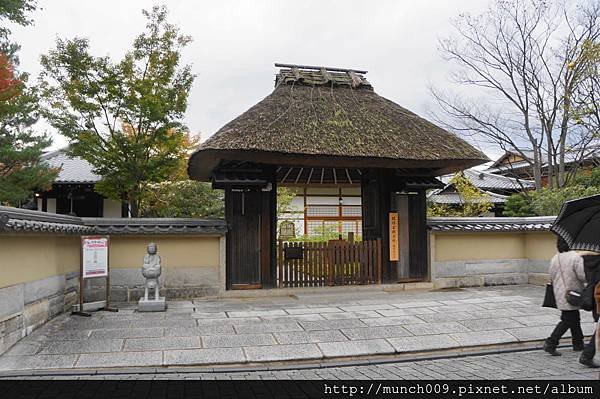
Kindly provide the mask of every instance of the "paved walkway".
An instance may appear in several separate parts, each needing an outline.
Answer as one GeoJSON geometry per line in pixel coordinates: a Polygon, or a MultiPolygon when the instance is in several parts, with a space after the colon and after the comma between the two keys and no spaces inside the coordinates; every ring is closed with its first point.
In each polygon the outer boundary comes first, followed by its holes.
{"type": "Polygon", "coordinates": [[[572,351],[568,347],[560,350],[563,355],[559,357],[550,356],[539,350],[501,353],[497,354],[415,361],[391,362],[376,364],[292,369],[225,372],[204,372],[191,369],[166,372],[160,370],[155,372],[137,373],[135,371],[114,373],[109,370],[92,374],[66,375],[54,374],[20,377],[9,377],[13,379],[41,379],[62,380],[66,379],[105,380],[135,380],[139,379],[166,380],[321,380],[428,380],[495,380],[499,379],[574,380],[600,380],[600,370],[584,367],[578,363],[579,354],[572,351]]]}
{"type": "MultiPolygon", "coordinates": [[[[243,364],[278,361],[323,361],[345,357],[403,354],[413,352],[476,347],[534,341],[546,338],[558,320],[557,310],[540,308],[543,287],[521,286],[464,289],[452,291],[388,292],[377,291],[343,292],[277,297],[245,299],[207,299],[171,302],[166,313],[137,313],[133,305],[121,305],[119,313],[96,312],[90,319],[64,314],[44,325],[0,357],[0,371],[23,370],[129,367],[243,364]]],[[[593,326],[590,314],[583,312],[583,332],[591,334],[593,326]]]]}

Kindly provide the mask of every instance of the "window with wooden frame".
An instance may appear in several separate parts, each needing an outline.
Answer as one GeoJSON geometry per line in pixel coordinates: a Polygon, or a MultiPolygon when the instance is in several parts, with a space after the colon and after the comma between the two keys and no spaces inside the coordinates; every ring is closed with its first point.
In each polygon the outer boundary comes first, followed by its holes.
{"type": "Polygon", "coordinates": [[[337,187],[327,190],[323,188],[311,192],[310,188],[303,189],[304,201],[304,224],[305,234],[311,236],[331,229],[345,235],[351,231],[356,236],[362,236],[362,212],[360,192],[360,188],[353,187],[349,188],[337,187]]]}

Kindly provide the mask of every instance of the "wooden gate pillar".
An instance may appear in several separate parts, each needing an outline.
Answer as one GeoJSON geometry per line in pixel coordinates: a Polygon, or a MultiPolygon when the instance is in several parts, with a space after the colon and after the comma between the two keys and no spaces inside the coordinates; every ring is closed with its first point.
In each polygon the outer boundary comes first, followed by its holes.
{"type": "Polygon", "coordinates": [[[362,214],[363,222],[362,226],[363,236],[364,240],[370,240],[381,239],[382,273],[382,278],[384,282],[391,282],[396,280],[396,269],[390,264],[389,247],[389,212],[391,209],[391,186],[392,178],[391,171],[378,169],[364,173],[365,178],[362,180],[361,187],[362,214]]]}
{"type": "Polygon", "coordinates": [[[383,170],[379,169],[364,173],[365,177],[362,182],[362,196],[363,238],[369,240],[380,238],[382,242],[382,265],[384,282],[413,281],[422,281],[428,278],[428,251],[425,189],[407,188],[406,178],[395,176],[392,170],[383,170]],[[398,261],[390,261],[389,230],[389,212],[398,212],[398,261]]]}
{"type": "Polygon", "coordinates": [[[264,176],[269,182],[265,185],[243,187],[238,185],[225,188],[225,216],[228,226],[226,246],[226,283],[228,289],[250,289],[271,287],[275,284],[276,262],[276,208],[277,190],[274,171],[270,168],[264,170],[264,176]]]}
{"type": "Polygon", "coordinates": [[[261,255],[260,259],[261,265],[261,279],[263,288],[270,288],[275,287],[276,283],[277,257],[277,185],[273,170],[273,176],[269,185],[266,189],[261,190],[261,244],[260,249],[261,255]]]}
{"type": "Polygon", "coordinates": [[[409,257],[410,261],[409,274],[409,278],[413,280],[419,280],[424,281],[428,279],[428,256],[429,248],[427,234],[427,216],[426,194],[424,189],[412,191],[415,192],[408,196],[408,220],[410,232],[409,233],[409,257]]]}
{"type": "Polygon", "coordinates": [[[398,248],[398,252],[399,256],[397,261],[390,261],[396,271],[397,280],[410,279],[410,248],[409,244],[410,240],[409,199],[410,195],[406,193],[392,193],[392,211],[398,213],[398,232],[396,244],[398,248]]]}

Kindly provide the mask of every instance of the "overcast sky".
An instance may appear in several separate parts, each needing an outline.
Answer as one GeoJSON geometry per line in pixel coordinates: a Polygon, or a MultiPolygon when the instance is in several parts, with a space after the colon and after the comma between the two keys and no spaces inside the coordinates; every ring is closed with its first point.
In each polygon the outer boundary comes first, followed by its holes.
{"type": "MultiPolygon", "coordinates": [[[[135,36],[144,29],[145,21],[140,9],[149,9],[155,4],[166,4],[170,11],[170,21],[181,27],[181,32],[192,36],[194,40],[184,51],[184,62],[192,64],[196,78],[191,94],[185,122],[192,132],[201,133],[203,140],[272,91],[276,62],[344,67],[369,70],[367,77],[379,94],[425,117],[435,106],[428,90],[430,84],[445,86],[449,66],[436,51],[438,38],[447,36],[452,30],[450,20],[462,13],[479,14],[487,5],[489,0],[387,0],[367,1],[305,0],[298,2],[284,0],[212,1],[170,0],[160,2],[137,0],[120,1],[116,0],[39,0],[40,10],[34,13],[34,26],[13,28],[13,40],[22,45],[20,69],[36,76],[40,69],[39,57],[53,47],[56,38],[88,37],[94,54],[120,58],[130,46],[135,36]]],[[[63,147],[67,140],[55,133],[53,148],[63,147]]],[[[499,152],[485,149],[491,157],[499,152]]]]}

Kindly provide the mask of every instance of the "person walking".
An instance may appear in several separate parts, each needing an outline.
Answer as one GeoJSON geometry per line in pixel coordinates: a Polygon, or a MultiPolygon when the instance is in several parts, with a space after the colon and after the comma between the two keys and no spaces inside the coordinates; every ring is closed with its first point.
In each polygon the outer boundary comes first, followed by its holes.
{"type": "MultiPolygon", "coordinates": [[[[586,252],[583,256],[585,276],[588,288],[587,289],[593,292],[595,288],[600,282],[600,254],[595,252],[586,252]]],[[[594,362],[594,357],[596,350],[596,336],[598,333],[597,328],[596,329],[589,342],[585,347],[580,357],[579,362],[584,365],[590,367],[599,367],[594,362]]],[[[597,303],[594,303],[592,309],[593,318],[597,326],[599,318],[597,303]]]]}
{"type": "Polygon", "coordinates": [[[558,236],[557,243],[557,247],[558,253],[551,259],[549,271],[555,296],[557,307],[561,312],[561,319],[551,334],[545,341],[543,348],[544,351],[554,356],[560,356],[556,349],[562,336],[570,329],[571,331],[573,351],[582,351],[584,348],[584,336],[581,328],[579,307],[570,304],[566,298],[566,294],[571,290],[582,292],[586,280],[584,272],[584,263],[582,258],[576,251],[570,251],[568,245],[564,239],[558,236]]]}

